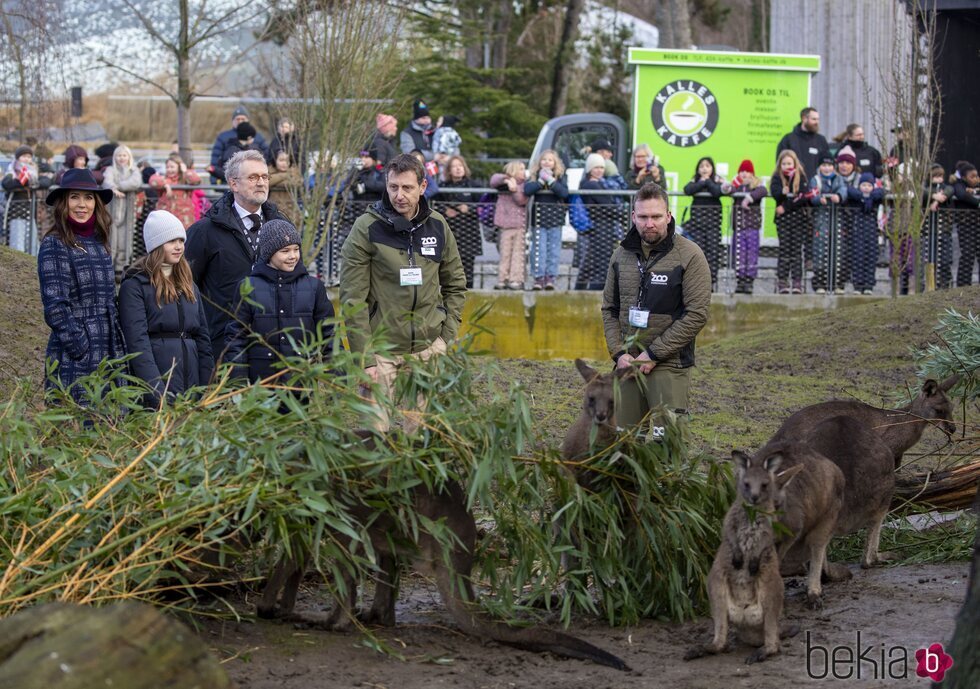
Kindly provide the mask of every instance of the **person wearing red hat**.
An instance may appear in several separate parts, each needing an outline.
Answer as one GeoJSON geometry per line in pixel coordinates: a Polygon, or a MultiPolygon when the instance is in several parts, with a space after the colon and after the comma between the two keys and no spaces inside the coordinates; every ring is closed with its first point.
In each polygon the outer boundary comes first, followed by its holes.
{"type": "Polygon", "coordinates": [[[125,352],[116,306],[115,277],[110,250],[111,218],[107,206],[114,197],[112,189],[102,189],[89,169],[79,168],[66,170],[58,186],[47,195],[46,204],[53,207],[53,223],[42,240],[38,256],[38,273],[45,321],[51,329],[46,351],[47,367],[51,374],[45,381],[46,389],[64,388],[79,405],[88,405],[90,401],[77,381],[96,370],[103,359],[121,357],[125,352]]]}
{"type": "Polygon", "coordinates": [[[735,293],[752,294],[754,280],[758,274],[758,267],[760,236],[762,224],[761,201],[767,194],[766,186],[755,176],[754,164],[747,159],[742,161],[738,169],[738,174],[732,186],[735,239],[735,256],[737,281],[735,293]]]}

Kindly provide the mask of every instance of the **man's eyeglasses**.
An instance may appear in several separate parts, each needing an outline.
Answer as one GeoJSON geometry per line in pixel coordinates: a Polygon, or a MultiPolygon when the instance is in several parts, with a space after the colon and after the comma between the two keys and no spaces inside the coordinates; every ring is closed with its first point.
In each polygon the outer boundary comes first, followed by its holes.
{"type": "Polygon", "coordinates": [[[270,176],[267,174],[252,174],[248,176],[240,179],[243,179],[247,181],[252,184],[257,184],[260,180],[267,183],[270,179],[270,176]]]}

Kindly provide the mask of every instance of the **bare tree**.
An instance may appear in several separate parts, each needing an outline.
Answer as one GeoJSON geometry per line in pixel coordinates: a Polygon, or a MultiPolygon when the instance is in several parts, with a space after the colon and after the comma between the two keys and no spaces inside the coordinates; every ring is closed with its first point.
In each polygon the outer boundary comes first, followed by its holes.
{"type": "Polygon", "coordinates": [[[351,213],[344,214],[344,194],[354,159],[373,133],[376,114],[392,107],[385,99],[395,88],[400,78],[402,66],[399,42],[393,39],[404,18],[403,12],[380,0],[334,0],[328,4],[318,0],[296,0],[291,5],[293,24],[285,44],[287,49],[279,66],[277,105],[280,116],[287,116],[294,122],[312,161],[313,183],[301,191],[304,210],[303,255],[309,259],[319,256],[330,243],[335,241],[341,218],[351,219],[351,213]]]}
{"type": "Polygon", "coordinates": [[[574,67],[573,63],[574,45],[578,35],[579,23],[585,0],[568,0],[566,8],[561,37],[555,57],[552,84],[552,91],[549,109],[549,117],[556,117],[564,113],[567,101],[569,74],[574,67]]]}
{"type": "Polygon", "coordinates": [[[169,70],[161,76],[141,67],[102,54],[98,59],[101,63],[159,90],[171,98],[177,109],[177,138],[181,157],[189,164],[192,156],[190,134],[190,107],[194,98],[201,93],[203,86],[199,81],[203,66],[221,63],[228,70],[262,38],[247,31],[250,26],[262,24],[269,11],[267,4],[260,0],[176,0],[177,20],[173,21],[171,5],[130,0],[121,0],[120,21],[135,21],[145,34],[168,55],[170,62],[169,70]],[[219,43],[230,34],[246,38],[245,44],[229,55],[219,43]]]}
{"type": "MultiPolygon", "coordinates": [[[[888,207],[884,233],[891,247],[890,271],[893,297],[898,295],[902,273],[910,269],[909,290],[912,294],[918,290],[922,276],[922,268],[920,240],[925,218],[921,197],[929,181],[930,167],[939,148],[942,101],[934,64],[934,56],[938,47],[937,25],[934,0],[911,0],[892,3],[892,26],[896,36],[889,54],[876,63],[874,76],[885,95],[882,107],[872,107],[872,120],[878,133],[891,132],[884,142],[890,149],[886,167],[886,183],[893,198],[888,207]]],[[[935,264],[926,265],[926,290],[935,289],[935,264]]],[[[870,93],[869,82],[865,77],[865,89],[870,93]]]]}
{"type": "Polygon", "coordinates": [[[47,0],[5,0],[0,5],[0,33],[7,48],[7,59],[0,61],[0,103],[17,105],[16,129],[20,140],[24,141],[30,120],[38,120],[37,115],[45,100],[44,70],[52,68],[45,61],[51,43],[48,27],[55,23],[56,7],[47,0]]]}

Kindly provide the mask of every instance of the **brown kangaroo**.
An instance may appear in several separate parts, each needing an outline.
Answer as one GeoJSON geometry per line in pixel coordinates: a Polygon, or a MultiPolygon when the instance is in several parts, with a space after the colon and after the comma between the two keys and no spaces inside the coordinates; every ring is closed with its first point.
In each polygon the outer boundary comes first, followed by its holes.
{"type": "Polygon", "coordinates": [[[926,380],[919,395],[909,404],[895,410],[878,408],[855,400],[837,400],[820,403],[803,408],[786,419],[771,440],[801,440],[811,435],[817,424],[832,417],[847,415],[875,433],[893,454],[895,468],[899,467],[904,453],[918,442],[927,426],[932,425],[949,434],[955,433],[956,427],[952,420],[952,405],[945,393],[957,383],[961,376],[955,375],[940,383],[930,379],[926,380]]]}
{"type": "MultiPolygon", "coordinates": [[[[721,542],[710,571],[707,584],[714,627],[713,642],[693,648],[685,655],[685,660],[728,651],[728,624],[733,624],[741,641],[759,647],[746,659],[746,663],[759,662],[779,652],[780,627],[779,623],[783,605],[783,583],[780,574],[773,527],[780,490],[776,472],[784,459],[777,453],[752,457],[735,450],[731,455],[736,466],[736,483],[738,495],[724,518],[721,542]]],[[[784,475],[786,481],[803,468],[797,465],[784,475]]]]}
{"type": "MultiPolygon", "coordinates": [[[[423,487],[415,488],[415,511],[424,519],[442,523],[453,533],[453,542],[448,557],[439,541],[426,531],[420,529],[416,543],[406,539],[396,544],[390,536],[403,530],[387,515],[373,522],[369,528],[371,542],[377,556],[378,569],[375,596],[370,610],[359,617],[362,622],[394,626],[400,558],[411,559],[419,571],[433,577],[445,606],[461,629],[467,634],[536,652],[550,652],[560,656],[587,660],[621,670],[630,669],[621,659],[585,641],[570,635],[538,627],[516,628],[490,619],[476,606],[471,577],[478,531],[472,513],[466,506],[466,494],[457,483],[449,483],[439,492],[433,492],[423,487]]],[[[273,570],[257,608],[259,617],[291,617],[296,594],[309,554],[294,551],[294,558],[283,556],[273,570]]],[[[337,587],[344,595],[337,594],[334,607],[326,620],[313,624],[318,627],[342,631],[352,628],[356,597],[356,583],[350,570],[342,567],[345,581],[337,587]]],[[[361,515],[355,509],[355,517],[366,519],[370,512],[365,509],[361,515]]]]}
{"type": "Polygon", "coordinates": [[[839,524],[845,481],[844,474],[838,466],[806,444],[777,440],[766,445],[754,455],[755,461],[763,464],[773,458],[779,458],[782,472],[776,477],[779,488],[776,500],[779,521],[785,528],[775,538],[780,563],[785,560],[787,552],[792,550],[799,558],[810,561],[807,585],[807,607],[818,608],[822,606],[822,574],[834,581],[851,576],[845,566],[839,570],[831,566],[826,559],[827,548],[839,524]]]}
{"type": "MultiPolygon", "coordinates": [[[[604,448],[615,440],[617,432],[615,416],[614,383],[617,378],[623,379],[633,371],[631,369],[601,374],[580,359],[575,359],[575,365],[586,384],[583,396],[583,407],[580,414],[567,431],[561,447],[561,454],[564,460],[582,459],[591,456],[595,450],[604,448]]],[[[579,479],[582,472],[576,472],[579,479]]]]}
{"type": "MultiPolygon", "coordinates": [[[[927,425],[935,425],[951,435],[956,430],[951,420],[952,406],[945,393],[959,380],[958,374],[940,384],[930,379],[925,382],[921,392],[912,403],[897,410],[879,409],[857,401],[830,401],[801,409],[786,420],[770,442],[796,440],[804,443],[837,465],[843,473],[845,482],[839,520],[834,530],[835,535],[845,535],[867,527],[868,531],[861,567],[872,567],[890,559],[891,554],[879,552],[880,530],[895,490],[894,471],[901,463],[904,452],[918,442],[927,425]]],[[[805,554],[794,546],[781,557],[784,576],[799,572],[805,554]]],[[[826,572],[830,580],[850,577],[845,567],[827,563],[826,572]]]]}

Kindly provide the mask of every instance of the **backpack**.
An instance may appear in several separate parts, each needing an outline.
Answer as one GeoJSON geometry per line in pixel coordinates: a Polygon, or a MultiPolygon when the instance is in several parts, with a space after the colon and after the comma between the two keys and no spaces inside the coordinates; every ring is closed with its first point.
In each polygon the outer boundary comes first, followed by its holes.
{"type": "Polygon", "coordinates": [[[488,192],[481,195],[478,201],[477,214],[479,221],[485,225],[492,225],[493,223],[495,209],[496,195],[488,192]]]}
{"type": "Polygon", "coordinates": [[[581,196],[579,195],[572,195],[570,200],[569,209],[569,222],[576,231],[580,233],[589,232],[592,228],[592,223],[587,209],[581,196]]]}

